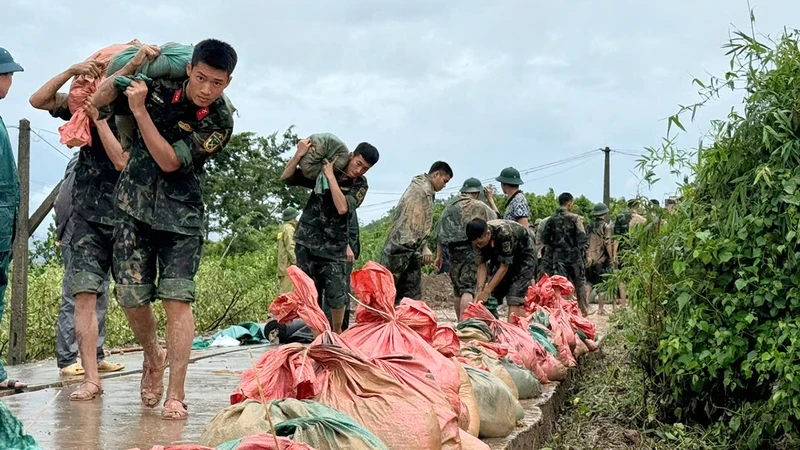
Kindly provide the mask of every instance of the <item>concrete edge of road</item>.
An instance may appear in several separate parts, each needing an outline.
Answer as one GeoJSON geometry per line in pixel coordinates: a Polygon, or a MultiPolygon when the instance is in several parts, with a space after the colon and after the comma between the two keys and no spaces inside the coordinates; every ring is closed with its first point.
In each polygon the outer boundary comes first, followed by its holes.
{"type": "Polygon", "coordinates": [[[560,413],[567,399],[567,394],[570,388],[581,379],[583,369],[588,361],[602,357],[602,341],[605,336],[601,336],[597,343],[600,350],[591,352],[578,359],[578,367],[569,370],[566,380],[543,386],[542,396],[534,399],[520,401],[525,413],[524,419],[518,423],[514,431],[505,438],[484,439],[492,450],[532,450],[539,449],[556,430],[556,423],[560,413]]]}
{"type": "MultiPolygon", "coordinates": [[[[190,357],[189,363],[191,364],[201,360],[221,355],[242,351],[261,349],[261,353],[271,346],[267,344],[260,344],[217,349],[209,351],[197,352],[190,357]]],[[[61,388],[81,383],[83,379],[82,375],[77,377],[64,377],[52,382],[36,384],[27,387],[22,393],[39,391],[44,389],[61,388]]],[[[110,379],[129,375],[142,373],[143,369],[140,367],[136,368],[126,368],[118,372],[102,373],[100,379],[110,379]]],[[[19,394],[12,391],[1,391],[0,398],[19,394]]]]}

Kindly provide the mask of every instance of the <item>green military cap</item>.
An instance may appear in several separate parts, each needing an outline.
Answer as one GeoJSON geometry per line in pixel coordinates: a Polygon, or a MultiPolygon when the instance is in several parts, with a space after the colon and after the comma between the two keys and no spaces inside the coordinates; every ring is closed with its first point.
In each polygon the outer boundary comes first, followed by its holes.
{"type": "Polygon", "coordinates": [[[543,219],[541,218],[539,218],[535,220],[534,225],[535,226],[536,226],[540,225],[543,221],[543,219]]]}
{"type": "Polygon", "coordinates": [[[510,185],[518,186],[524,184],[521,178],[520,174],[518,170],[512,167],[507,167],[501,171],[501,173],[496,179],[498,182],[510,185]]]}
{"type": "Polygon", "coordinates": [[[10,53],[4,48],[0,47],[0,74],[4,74],[18,72],[22,72],[24,69],[17,63],[14,60],[10,53]]]}
{"type": "Polygon", "coordinates": [[[287,222],[295,219],[300,213],[298,210],[292,207],[287,207],[283,212],[282,216],[284,222],[287,222]]]}
{"type": "Polygon", "coordinates": [[[595,204],[591,213],[591,216],[600,216],[609,213],[609,209],[607,205],[603,203],[597,203],[599,204],[595,204]]]}
{"type": "Polygon", "coordinates": [[[479,179],[472,177],[474,178],[469,178],[464,182],[462,187],[460,190],[461,193],[478,193],[482,191],[483,187],[481,182],[479,179]]]}

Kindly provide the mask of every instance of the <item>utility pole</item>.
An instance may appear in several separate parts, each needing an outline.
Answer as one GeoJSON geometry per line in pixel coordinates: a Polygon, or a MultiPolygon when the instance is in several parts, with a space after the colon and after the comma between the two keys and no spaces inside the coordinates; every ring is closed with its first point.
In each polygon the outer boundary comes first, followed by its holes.
{"type": "Polygon", "coordinates": [[[29,232],[29,186],[30,164],[30,122],[26,119],[21,119],[19,125],[18,170],[20,189],[20,200],[16,228],[16,234],[13,244],[13,264],[11,302],[11,312],[8,360],[10,365],[20,364],[25,361],[26,351],[27,307],[27,288],[29,260],[28,246],[29,232]]]}
{"type": "Polygon", "coordinates": [[[610,154],[611,150],[608,146],[601,150],[605,153],[604,175],[603,196],[603,202],[610,207],[610,200],[611,202],[610,193],[610,154]]]}

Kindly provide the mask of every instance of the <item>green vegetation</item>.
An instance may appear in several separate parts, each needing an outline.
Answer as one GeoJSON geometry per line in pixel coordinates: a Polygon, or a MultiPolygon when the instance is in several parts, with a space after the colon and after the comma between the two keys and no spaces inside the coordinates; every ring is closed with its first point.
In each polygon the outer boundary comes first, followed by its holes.
{"type": "Polygon", "coordinates": [[[626,336],[632,344],[632,356],[644,375],[644,389],[652,398],[654,420],[669,423],[677,421],[705,426],[707,442],[725,443],[727,448],[797,448],[800,428],[800,323],[797,318],[800,307],[800,169],[800,102],[800,33],[791,29],[775,41],[761,42],[761,35],[734,31],[726,49],[732,60],[722,76],[703,81],[696,79],[701,101],[683,108],[669,120],[667,140],[639,162],[647,181],[655,181],[654,167],[667,162],[675,173],[691,171],[693,181],[681,187],[683,201],[658,235],[645,228],[635,233],[628,245],[639,249],[624,256],[625,266],[606,286],[611,289],[619,282],[626,282],[637,318],[626,336]],[[711,122],[710,144],[691,151],[676,148],[674,130],[684,128],[681,121],[693,118],[696,110],[728,90],[744,95],[742,111],[732,110],[725,118],[711,122]]]}
{"type": "Polygon", "coordinates": [[[655,419],[656,406],[641,380],[646,376],[641,367],[630,359],[631,347],[625,336],[632,330],[639,329],[631,310],[618,310],[611,318],[609,334],[603,340],[601,353],[585,361],[579,368],[579,379],[569,390],[565,409],[559,419],[558,431],[548,441],[543,449],[591,449],[618,450],[634,448],[645,450],[724,450],[729,446],[708,436],[709,432],[701,427],[686,426],[680,423],[671,424],[663,423],[655,419]]]}

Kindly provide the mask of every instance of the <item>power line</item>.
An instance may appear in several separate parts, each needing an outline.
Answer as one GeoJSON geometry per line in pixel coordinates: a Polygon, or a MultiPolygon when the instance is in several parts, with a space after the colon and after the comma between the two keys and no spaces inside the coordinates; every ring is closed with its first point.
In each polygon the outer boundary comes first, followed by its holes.
{"type": "MultiPolygon", "coordinates": [[[[545,179],[565,172],[586,163],[594,156],[598,156],[602,153],[592,150],[570,157],[520,171],[521,175],[523,172],[527,175],[538,172],[572,162],[579,161],[579,162],[570,166],[565,169],[535,179],[545,179]]],[[[389,200],[363,206],[358,210],[361,212],[376,212],[390,209],[397,202],[394,200],[389,200]]],[[[440,194],[444,194],[460,189],[460,187],[455,187],[442,190],[440,194]]],[[[494,177],[482,180],[482,183],[494,181],[494,177]]],[[[533,178],[524,181],[531,181],[536,180],[533,178]]]]}
{"type": "Polygon", "coordinates": [[[36,131],[32,129],[30,131],[35,135],[40,138],[40,140],[44,142],[57,152],[67,159],[68,160],[72,159],[71,158],[43,137],[36,131]]]}
{"type": "Polygon", "coordinates": [[[611,151],[612,153],[616,153],[628,156],[637,157],[643,156],[641,154],[629,153],[628,151],[622,150],[616,150],[612,149],[611,151]]]}

